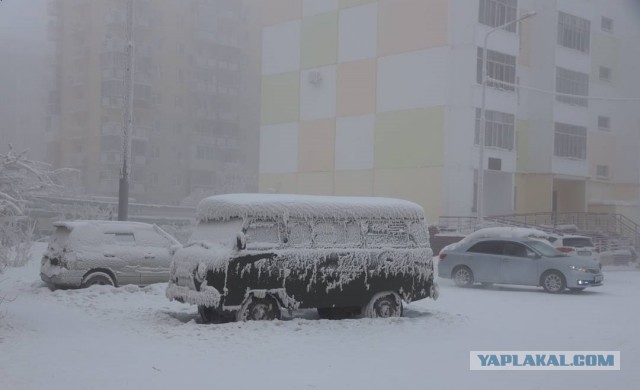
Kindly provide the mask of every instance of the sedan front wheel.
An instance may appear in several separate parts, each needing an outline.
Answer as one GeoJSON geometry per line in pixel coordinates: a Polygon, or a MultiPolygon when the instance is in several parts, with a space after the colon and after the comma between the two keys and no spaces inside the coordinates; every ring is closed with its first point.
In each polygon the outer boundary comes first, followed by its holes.
{"type": "Polygon", "coordinates": [[[545,273],[542,277],[541,283],[544,290],[550,293],[560,293],[566,289],[566,283],[563,275],[556,271],[552,271],[545,273]]]}

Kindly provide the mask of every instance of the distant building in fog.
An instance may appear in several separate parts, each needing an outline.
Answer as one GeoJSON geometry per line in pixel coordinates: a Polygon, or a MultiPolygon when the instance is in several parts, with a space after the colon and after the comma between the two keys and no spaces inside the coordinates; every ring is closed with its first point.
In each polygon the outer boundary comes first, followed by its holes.
{"type": "Polygon", "coordinates": [[[6,152],[9,144],[13,145],[15,151],[20,152],[29,149],[28,158],[43,161],[47,160],[46,143],[42,141],[46,136],[47,89],[48,85],[47,50],[46,42],[42,41],[10,39],[0,39],[0,151],[6,152]]]}
{"type": "Polygon", "coordinates": [[[488,72],[491,78],[506,84],[491,83],[487,95],[487,120],[485,164],[485,213],[491,215],[507,213],[585,211],[624,213],[640,222],[637,205],[639,197],[640,102],[588,100],[514,88],[514,84],[570,94],[621,98],[640,97],[639,7],[637,1],[515,0],[267,0],[263,18],[262,99],[260,157],[260,190],[287,193],[390,196],[414,200],[423,206],[431,222],[443,215],[474,215],[479,150],[477,133],[481,101],[482,46],[486,31],[534,10],[538,14],[520,25],[492,33],[488,46],[488,72]]]}
{"type": "MultiPolygon", "coordinates": [[[[194,193],[248,191],[257,189],[257,163],[259,112],[259,26],[254,21],[255,15],[243,0],[135,0],[135,25],[134,120],[130,196],[140,202],[177,203],[194,193]]],[[[58,134],[51,144],[57,166],[82,168],[84,189],[92,195],[117,196],[121,160],[124,92],[126,0],[51,0],[49,6],[51,21],[49,35],[56,45],[57,83],[50,95],[50,120],[58,134]]]]}

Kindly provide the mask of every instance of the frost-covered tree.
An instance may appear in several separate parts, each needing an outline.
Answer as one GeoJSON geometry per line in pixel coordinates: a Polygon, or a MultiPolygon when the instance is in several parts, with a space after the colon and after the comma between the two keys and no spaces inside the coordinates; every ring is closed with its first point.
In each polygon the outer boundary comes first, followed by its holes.
{"type": "Polygon", "coordinates": [[[9,265],[20,265],[27,261],[34,225],[26,216],[26,208],[28,200],[33,196],[54,194],[62,190],[62,186],[58,182],[56,177],[62,170],[52,170],[48,164],[28,159],[27,155],[28,151],[16,153],[10,144],[7,153],[0,152],[0,274],[9,265]]]}

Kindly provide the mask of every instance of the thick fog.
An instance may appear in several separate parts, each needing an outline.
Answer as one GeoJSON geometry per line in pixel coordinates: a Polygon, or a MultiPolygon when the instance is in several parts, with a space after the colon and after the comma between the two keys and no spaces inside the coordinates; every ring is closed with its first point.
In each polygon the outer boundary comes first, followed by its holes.
{"type": "Polygon", "coordinates": [[[638,201],[640,120],[637,116],[640,54],[635,41],[639,35],[640,5],[637,1],[506,0],[450,1],[383,1],[339,2],[334,0],[264,1],[134,1],[133,123],[129,149],[123,147],[127,96],[127,1],[7,0],[0,3],[0,113],[1,149],[30,150],[29,156],[58,168],[76,168],[77,196],[116,197],[123,157],[129,155],[130,197],[141,203],[194,205],[207,194],[234,192],[265,192],[389,196],[412,200],[423,206],[432,221],[444,215],[466,216],[555,211],[603,211],[613,203],[640,217],[633,203],[638,201]],[[491,28],[529,13],[535,15],[487,35],[486,88],[482,88],[482,41],[491,28]],[[485,98],[485,148],[479,148],[482,94],[485,98]],[[530,175],[545,176],[542,192],[530,175]],[[478,173],[480,153],[483,157],[482,179],[478,173]]]}
{"type": "Polygon", "coordinates": [[[640,390],[640,0],[0,0],[0,390],[45,389],[381,389],[589,389],[640,390]]]}

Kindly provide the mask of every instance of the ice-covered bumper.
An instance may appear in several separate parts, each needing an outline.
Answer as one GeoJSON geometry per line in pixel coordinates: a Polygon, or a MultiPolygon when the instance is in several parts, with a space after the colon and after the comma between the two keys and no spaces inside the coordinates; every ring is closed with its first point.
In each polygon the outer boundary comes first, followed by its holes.
{"type": "Polygon", "coordinates": [[[63,287],[79,287],[81,286],[85,271],[81,270],[69,270],[61,268],[53,272],[46,272],[41,270],[40,275],[41,279],[46,283],[52,286],[63,287]]]}
{"type": "Polygon", "coordinates": [[[166,291],[166,296],[171,300],[176,300],[180,302],[209,307],[218,307],[220,303],[221,295],[219,291],[215,288],[207,285],[204,281],[198,291],[188,286],[182,286],[170,281],[166,291]]]}
{"type": "Polygon", "coordinates": [[[435,300],[437,300],[440,294],[438,284],[435,282],[433,282],[430,288],[430,297],[435,300]]]}

